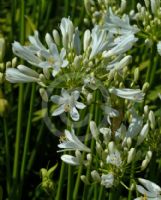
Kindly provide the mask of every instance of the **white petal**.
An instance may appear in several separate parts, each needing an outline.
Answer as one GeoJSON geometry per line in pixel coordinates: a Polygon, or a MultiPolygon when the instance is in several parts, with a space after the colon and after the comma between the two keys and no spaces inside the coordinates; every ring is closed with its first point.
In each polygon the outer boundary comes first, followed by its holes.
{"type": "Polygon", "coordinates": [[[57,95],[53,95],[52,97],[51,95],[51,101],[57,104],[63,104],[64,103],[64,99],[61,97],[57,95]]]}
{"type": "Polygon", "coordinates": [[[79,96],[80,96],[80,92],[76,90],[77,91],[73,91],[71,94],[74,98],[74,100],[78,100],[79,96]]]}
{"type": "Polygon", "coordinates": [[[86,105],[80,102],[76,101],[75,106],[79,109],[83,109],[87,106],[86,105]]]}
{"type": "Polygon", "coordinates": [[[79,114],[76,108],[74,107],[72,107],[70,111],[70,115],[71,117],[74,121],[78,121],[79,119],[79,114]]]}
{"type": "Polygon", "coordinates": [[[52,114],[52,116],[57,116],[63,113],[64,111],[64,105],[62,105],[56,109],[52,114]]]}
{"type": "Polygon", "coordinates": [[[79,159],[73,156],[69,155],[62,155],[61,158],[64,162],[69,164],[72,165],[79,165],[80,164],[79,159]]]}
{"type": "Polygon", "coordinates": [[[161,193],[161,188],[156,184],[148,180],[141,178],[138,179],[141,184],[143,184],[143,186],[144,186],[150,191],[158,194],[161,193]]]}

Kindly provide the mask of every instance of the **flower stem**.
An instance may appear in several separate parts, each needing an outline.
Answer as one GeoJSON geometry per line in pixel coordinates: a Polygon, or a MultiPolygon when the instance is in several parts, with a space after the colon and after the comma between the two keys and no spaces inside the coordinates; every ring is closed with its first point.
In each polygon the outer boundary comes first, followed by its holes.
{"type": "MultiPolygon", "coordinates": [[[[21,130],[23,116],[22,118],[23,103],[24,91],[24,87],[21,83],[19,86],[18,109],[17,124],[16,136],[15,149],[14,159],[13,168],[13,176],[12,174],[13,180],[13,186],[11,196],[13,199],[17,199],[18,189],[19,170],[19,162],[20,148],[21,130]],[[13,193],[13,197],[12,195],[13,193]]],[[[25,7],[24,4],[24,0],[20,0],[20,40],[23,45],[24,41],[25,35],[24,16],[25,7]]]]}
{"type": "Polygon", "coordinates": [[[61,198],[61,194],[63,185],[65,170],[65,163],[63,162],[61,162],[61,166],[60,175],[59,179],[57,192],[55,200],[60,200],[61,198]]]}
{"type": "Polygon", "coordinates": [[[103,200],[104,198],[104,186],[101,186],[99,191],[99,195],[98,200],[103,200]]]}
{"type": "Polygon", "coordinates": [[[9,144],[9,140],[7,126],[6,118],[4,116],[3,120],[4,128],[5,142],[5,146],[6,162],[6,175],[7,173],[6,178],[7,192],[9,196],[10,193],[10,188],[11,178],[10,163],[10,155],[9,144]]]}
{"type": "MultiPolygon", "coordinates": [[[[76,200],[77,198],[78,193],[81,180],[80,177],[82,173],[83,169],[83,165],[82,163],[79,167],[78,171],[75,185],[73,195],[73,200],[76,200]]],[[[89,123],[88,124],[88,125],[85,138],[85,145],[87,145],[89,137],[89,129],[90,131],[89,127],[89,123]]],[[[94,113],[94,105],[92,104],[90,108],[90,112],[88,113],[94,113]]],[[[90,120],[91,122],[93,116],[91,114],[89,120],[90,123],[90,120]]],[[[82,158],[83,159],[85,155],[85,153],[83,153],[82,158]]]]}
{"type": "MultiPolygon", "coordinates": [[[[135,169],[135,160],[133,160],[131,167],[130,179],[130,183],[129,188],[131,187],[131,185],[133,182],[134,175],[135,169]]],[[[130,189],[128,194],[128,200],[131,200],[132,198],[132,190],[130,189]]]]}
{"type": "Polygon", "coordinates": [[[44,128],[44,124],[42,124],[39,131],[36,139],[36,143],[34,148],[31,153],[31,154],[27,167],[27,171],[30,171],[33,165],[36,155],[38,147],[40,144],[42,137],[44,128]]]}
{"type": "Polygon", "coordinates": [[[24,176],[26,167],[27,156],[29,144],[31,129],[32,116],[33,112],[33,108],[35,93],[35,83],[33,83],[32,88],[30,102],[29,114],[28,118],[27,127],[25,140],[23,153],[22,162],[20,174],[20,188],[19,195],[20,193],[20,198],[21,200],[22,189],[24,180],[24,176]]]}

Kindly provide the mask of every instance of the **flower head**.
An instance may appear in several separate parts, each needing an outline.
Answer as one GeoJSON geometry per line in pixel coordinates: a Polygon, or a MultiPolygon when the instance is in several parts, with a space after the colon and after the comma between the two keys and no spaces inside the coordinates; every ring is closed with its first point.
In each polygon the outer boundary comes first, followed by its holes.
{"type": "Polygon", "coordinates": [[[63,113],[64,112],[69,112],[71,117],[74,121],[78,121],[80,116],[79,115],[78,110],[77,112],[77,108],[80,109],[84,109],[86,106],[82,103],[77,101],[80,95],[80,93],[79,91],[75,91],[71,92],[71,96],[66,89],[62,89],[61,94],[62,96],[55,95],[51,96],[51,101],[53,101],[55,103],[59,105],[59,106],[52,114],[52,116],[57,116],[63,113]]]}
{"type": "Polygon", "coordinates": [[[90,149],[81,142],[75,134],[73,128],[70,133],[68,130],[65,130],[65,132],[66,140],[58,145],[59,148],[64,149],[61,151],[72,150],[77,151],[75,150],[90,152],[90,149]]]}

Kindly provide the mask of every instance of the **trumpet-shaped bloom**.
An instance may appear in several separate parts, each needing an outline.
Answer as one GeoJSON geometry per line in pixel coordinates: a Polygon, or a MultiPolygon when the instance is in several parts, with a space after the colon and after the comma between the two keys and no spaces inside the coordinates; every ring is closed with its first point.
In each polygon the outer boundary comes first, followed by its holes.
{"type": "Polygon", "coordinates": [[[54,77],[60,70],[68,65],[68,60],[64,57],[66,57],[66,51],[63,47],[60,52],[59,54],[59,52],[56,45],[53,41],[50,35],[50,34],[47,33],[45,39],[48,46],[48,48],[47,48],[40,42],[37,31],[35,31],[34,36],[29,36],[29,40],[31,44],[28,46],[23,46],[18,42],[14,42],[13,45],[12,44],[14,54],[21,58],[25,60],[29,63],[40,68],[45,69],[52,68],[52,73],[54,77]]]}
{"type": "Polygon", "coordinates": [[[112,38],[112,35],[107,34],[105,30],[102,30],[97,24],[93,29],[91,35],[92,39],[91,44],[92,52],[91,50],[90,58],[91,58],[98,54],[102,52],[111,44],[113,36],[112,38]]]}
{"type": "Polygon", "coordinates": [[[78,91],[73,91],[70,96],[67,90],[63,89],[62,88],[61,94],[62,96],[55,95],[51,96],[51,101],[52,101],[60,106],[52,113],[52,116],[57,116],[63,113],[64,112],[69,112],[71,117],[74,121],[78,121],[80,117],[79,113],[78,112],[77,108],[80,109],[84,109],[86,106],[82,103],[77,101],[80,95],[80,92],[78,91]]]}
{"type": "Polygon", "coordinates": [[[131,49],[134,44],[137,40],[137,38],[135,38],[135,36],[131,34],[127,35],[123,35],[119,37],[117,37],[114,41],[112,49],[111,47],[110,50],[104,51],[102,55],[103,57],[108,58],[112,56],[114,56],[122,54],[131,49]]]}
{"type": "Polygon", "coordinates": [[[118,96],[122,98],[123,98],[134,101],[135,102],[139,102],[143,101],[144,95],[144,93],[139,89],[133,89],[123,88],[121,89],[111,88],[110,87],[109,92],[118,96]]]}
{"type": "Polygon", "coordinates": [[[144,197],[146,197],[147,200],[161,200],[161,188],[156,184],[148,180],[141,178],[138,179],[139,181],[143,186],[139,185],[136,186],[138,192],[142,194],[144,196],[142,197],[139,197],[134,200],[140,200],[138,199],[142,200],[143,198],[144,197]]]}
{"type": "Polygon", "coordinates": [[[129,19],[128,15],[124,15],[124,17],[122,19],[115,15],[113,13],[111,8],[109,8],[109,10],[108,14],[105,19],[105,23],[104,28],[110,32],[114,34],[134,34],[138,32],[140,30],[135,26],[130,25],[129,19]]]}
{"type": "Polygon", "coordinates": [[[59,148],[64,149],[59,151],[73,150],[76,151],[76,150],[90,152],[90,149],[85,145],[81,142],[75,134],[73,128],[70,133],[68,130],[65,130],[65,134],[66,140],[58,145],[59,148]]]}

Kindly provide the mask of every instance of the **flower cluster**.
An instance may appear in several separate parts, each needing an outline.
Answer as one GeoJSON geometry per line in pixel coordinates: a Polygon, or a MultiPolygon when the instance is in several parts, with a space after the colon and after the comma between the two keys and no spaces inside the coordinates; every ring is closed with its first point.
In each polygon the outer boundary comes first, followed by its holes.
{"type": "MultiPolygon", "coordinates": [[[[62,154],[61,159],[68,164],[77,166],[82,165],[86,168],[90,166],[91,172],[91,177],[86,177],[86,181],[88,182],[98,182],[102,185],[108,188],[114,187],[121,183],[124,179],[130,172],[130,166],[134,163],[142,163],[139,167],[141,171],[145,170],[149,163],[151,159],[152,155],[152,151],[147,149],[146,153],[145,149],[142,145],[143,141],[148,139],[148,136],[151,132],[150,128],[152,125],[151,116],[151,111],[149,112],[148,117],[143,116],[139,116],[133,111],[131,111],[131,123],[129,120],[129,125],[127,129],[123,122],[117,129],[112,126],[116,125],[114,123],[105,127],[97,128],[95,121],[90,121],[91,138],[95,142],[94,149],[90,149],[87,145],[89,143],[85,141],[86,145],[82,143],[79,138],[75,134],[73,128],[70,133],[67,129],[65,132],[65,140],[57,146],[63,150],[58,151],[75,151],[75,155],[62,154]],[[142,149],[144,149],[144,153],[141,153],[142,149]],[[81,155],[84,151],[85,156],[81,155]]],[[[85,178],[84,174],[83,177],[85,178]]]]}

